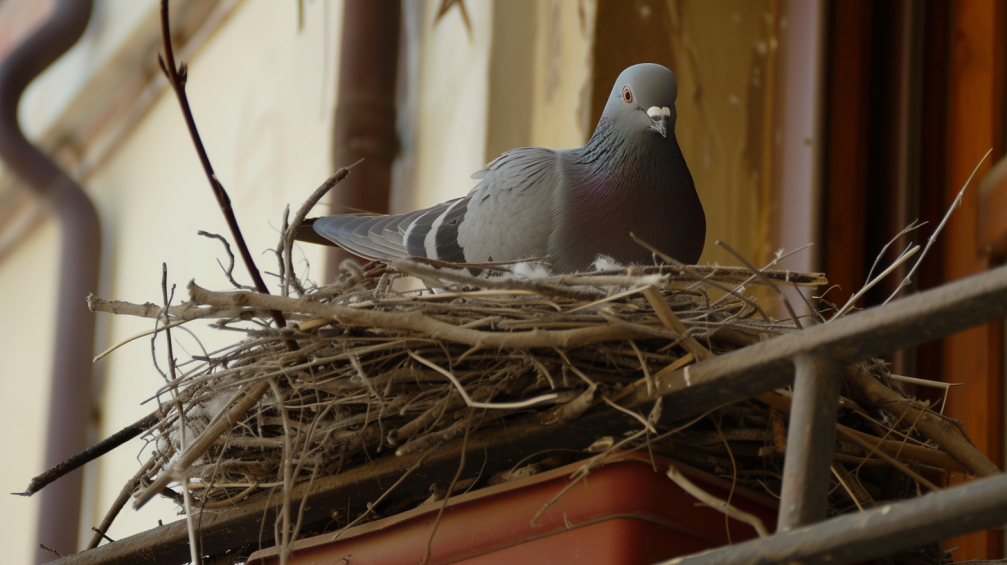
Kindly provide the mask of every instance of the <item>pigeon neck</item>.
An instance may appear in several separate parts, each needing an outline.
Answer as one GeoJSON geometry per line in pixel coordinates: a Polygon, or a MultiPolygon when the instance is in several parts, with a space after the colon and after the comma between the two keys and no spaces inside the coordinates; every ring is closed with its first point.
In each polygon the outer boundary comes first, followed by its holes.
{"type": "Polygon", "coordinates": [[[686,163],[674,137],[653,139],[643,135],[627,134],[602,122],[589,142],[583,149],[572,151],[563,171],[567,193],[558,221],[559,226],[549,246],[556,253],[554,267],[562,272],[587,269],[600,253],[623,263],[651,263],[651,253],[628,238],[630,231],[679,260],[691,263],[699,260],[705,234],[705,216],[686,163]]]}
{"type": "Polygon", "coordinates": [[[604,200],[609,197],[625,202],[628,196],[635,194],[640,197],[668,196],[669,181],[679,173],[687,170],[682,154],[673,133],[670,138],[659,138],[651,132],[637,132],[628,135],[604,119],[599,124],[591,138],[575,159],[575,171],[571,171],[578,181],[572,184],[590,192],[589,198],[604,200]]]}

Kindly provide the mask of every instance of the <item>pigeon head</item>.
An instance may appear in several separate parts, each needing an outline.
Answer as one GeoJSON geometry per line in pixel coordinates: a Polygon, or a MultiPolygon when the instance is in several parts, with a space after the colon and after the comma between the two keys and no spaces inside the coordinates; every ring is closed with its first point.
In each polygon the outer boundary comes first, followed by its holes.
{"type": "Polygon", "coordinates": [[[676,79],[672,71],[658,64],[644,63],[629,67],[621,73],[615,83],[602,116],[602,121],[608,121],[622,129],[624,134],[648,135],[674,139],[674,129],[677,116],[675,106],[678,88],[676,79]]]}

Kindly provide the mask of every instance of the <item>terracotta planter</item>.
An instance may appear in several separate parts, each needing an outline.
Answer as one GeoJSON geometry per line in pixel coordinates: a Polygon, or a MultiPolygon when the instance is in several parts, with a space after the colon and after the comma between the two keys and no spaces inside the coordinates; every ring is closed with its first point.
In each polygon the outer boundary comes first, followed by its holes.
{"type": "MultiPolygon", "coordinates": [[[[576,463],[524,479],[453,497],[434,536],[429,564],[463,563],[468,565],[561,564],[644,565],[726,544],[728,526],[732,542],[755,537],[754,529],[733,519],[726,523],[724,515],[700,503],[665,476],[669,461],[656,457],[657,473],[646,453],[620,455],[579,482],[543,514],[534,526],[529,523],[533,516],[569,483],[569,476],[583,464],[576,463]]],[[[367,564],[412,564],[421,563],[440,502],[348,530],[334,541],[332,532],[296,543],[290,563],[298,565],[367,564]]],[[[760,517],[769,529],[775,526],[775,501],[767,497],[739,490],[734,493],[731,504],[760,517]]],[[[726,500],[729,484],[721,479],[677,465],[690,479],[711,494],[726,500]]],[[[276,547],[253,553],[248,565],[271,565],[279,563],[276,547]]]]}

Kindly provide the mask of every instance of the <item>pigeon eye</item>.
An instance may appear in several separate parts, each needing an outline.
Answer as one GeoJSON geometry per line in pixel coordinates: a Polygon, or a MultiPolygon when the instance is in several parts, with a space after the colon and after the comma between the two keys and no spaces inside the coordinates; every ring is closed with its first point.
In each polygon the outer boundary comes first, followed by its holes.
{"type": "Polygon", "coordinates": [[[625,102],[630,103],[633,101],[633,95],[631,90],[627,85],[623,90],[622,96],[625,102]]]}

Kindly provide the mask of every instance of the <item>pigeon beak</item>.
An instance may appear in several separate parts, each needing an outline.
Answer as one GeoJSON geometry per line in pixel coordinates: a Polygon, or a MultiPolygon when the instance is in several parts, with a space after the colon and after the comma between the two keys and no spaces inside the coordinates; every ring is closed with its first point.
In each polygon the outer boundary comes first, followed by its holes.
{"type": "Polygon", "coordinates": [[[647,114],[651,121],[649,128],[655,130],[667,139],[668,129],[668,125],[671,115],[671,110],[667,107],[660,107],[654,106],[647,109],[647,114]]]}

